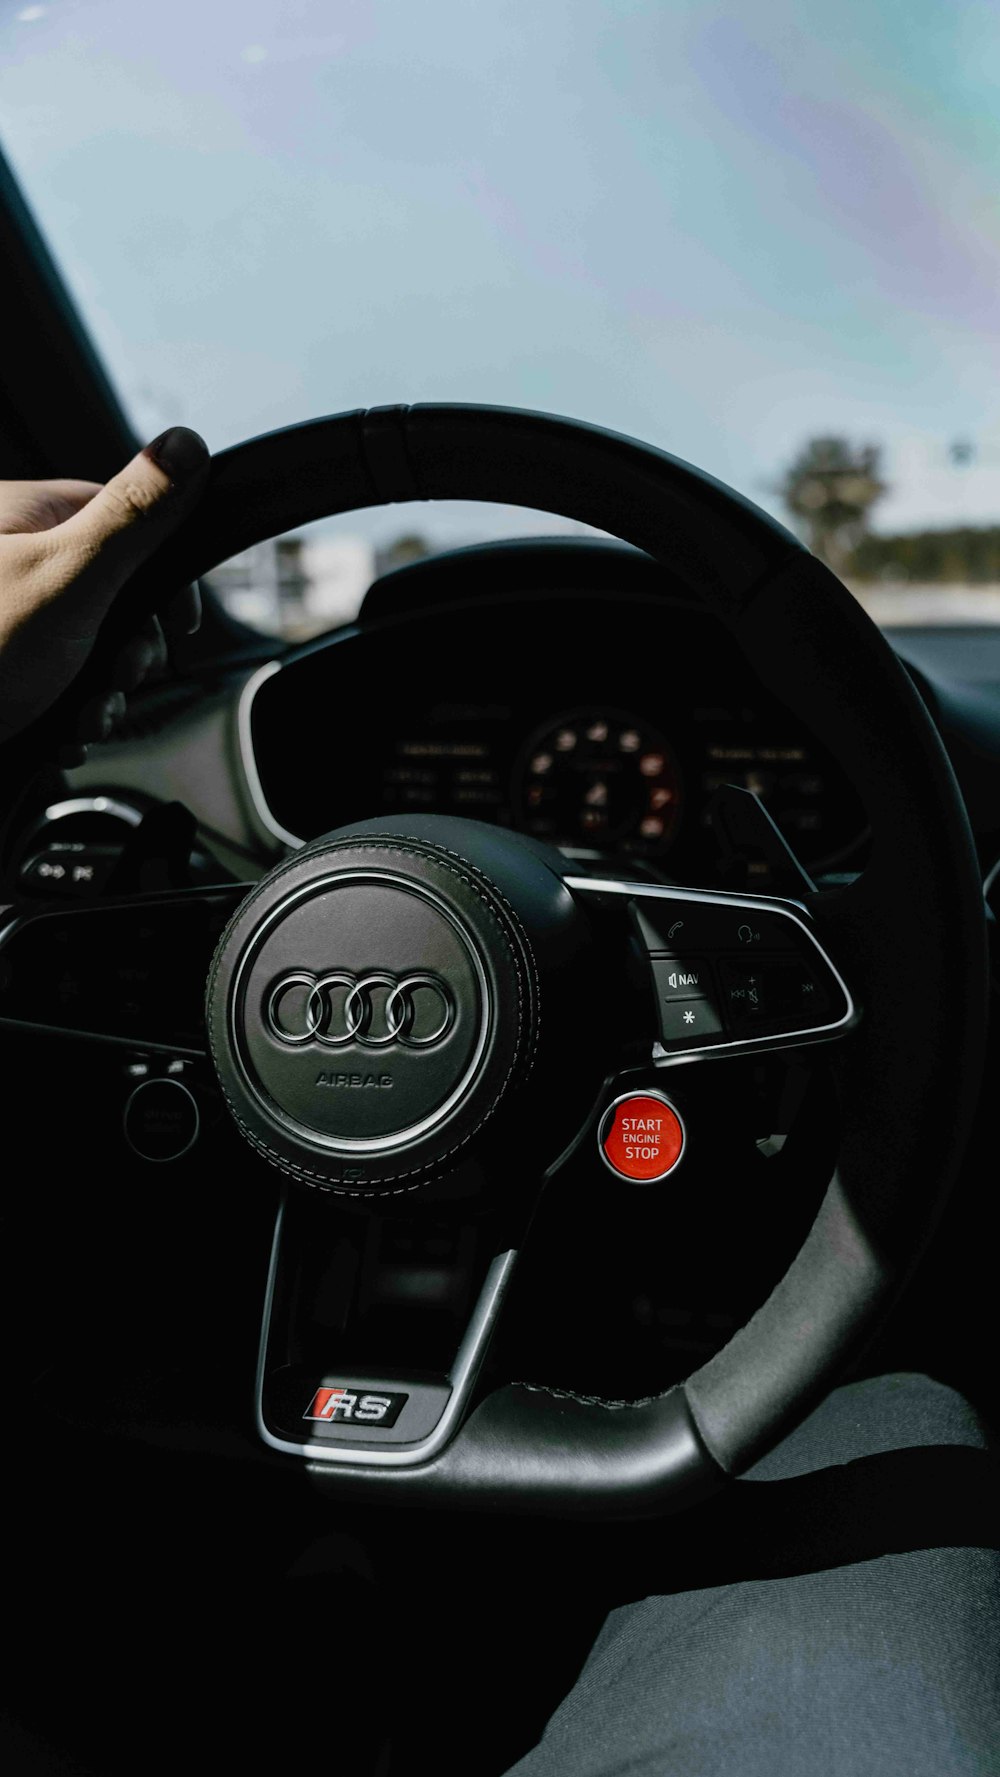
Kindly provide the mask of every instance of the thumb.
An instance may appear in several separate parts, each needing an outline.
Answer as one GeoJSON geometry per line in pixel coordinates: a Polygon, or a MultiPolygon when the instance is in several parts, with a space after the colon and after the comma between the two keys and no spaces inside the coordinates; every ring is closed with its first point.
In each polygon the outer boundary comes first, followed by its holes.
{"type": "Polygon", "coordinates": [[[80,602],[92,607],[95,615],[103,614],[124,582],[148,558],[193,505],[204,484],[210,459],[207,447],[199,434],[183,426],[171,427],[143,449],[79,511],[47,534],[66,570],[77,579],[80,602]]]}

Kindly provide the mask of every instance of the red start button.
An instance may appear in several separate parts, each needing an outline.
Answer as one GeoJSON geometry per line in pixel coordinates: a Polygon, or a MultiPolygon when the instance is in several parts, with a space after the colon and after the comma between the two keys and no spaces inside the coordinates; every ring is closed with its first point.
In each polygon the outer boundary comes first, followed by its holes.
{"type": "Polygon", "coordinates": [[[609,1106],[602,1119],[599,1132],[599,1142],[603,1158],[613,1172],[635,1182],[646,1183],[663,1179],[678,1165],[684,1147],[685,1133],[680,1117],[671,1104],[657,1093],[631,1093],[609,1106]]]}

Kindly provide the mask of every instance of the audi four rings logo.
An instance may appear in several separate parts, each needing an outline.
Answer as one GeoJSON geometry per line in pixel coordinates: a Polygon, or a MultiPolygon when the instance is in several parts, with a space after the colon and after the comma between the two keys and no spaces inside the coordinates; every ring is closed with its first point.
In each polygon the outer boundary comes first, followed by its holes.
{"type": "Polygon", "coordinates": [[[354,1043],[371,1048],[384,1048],[394,1044],[416,1049],[431,1047],[445,1039],[455,1018],[455,1005],[447,985],[432,974],[412,973],[401,978],[385,972],[372,972],[360,978],[349,972],[335,970],[318,975],[300,969],[284,974],[269,991],[265,1007],[265,1025],[279,1042],[294,1048],[314,1042],[333,1049],[354,1043]],[[429,1028],[416,1029],[418,995],[422,1025],[429,1020],[429,1028]],[[304,996],[291,994],[297,988],[305,990],[304,996]]]}

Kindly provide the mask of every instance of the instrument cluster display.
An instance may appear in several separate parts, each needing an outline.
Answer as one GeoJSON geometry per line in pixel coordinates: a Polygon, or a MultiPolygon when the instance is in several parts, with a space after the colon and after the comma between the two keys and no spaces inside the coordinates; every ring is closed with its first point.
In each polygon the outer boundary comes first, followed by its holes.
{"type": "Polygon", "coordinates": [[[678,765],[664,736],[639,717],[627,712],[597,709],[560,715],[532,734],[515,769],[514,802],[520,830],[552,842],[576,847],[657,853],[665,849],[676,830],[681,808],[681,786],[678,765]]]}
{"type": "Polygon", "coordinates": [[[505,824],[568,849],[620,851],[654,855],[666,850],[678,825],[682,798],[680,772],[672,750],[661,732],[635,713],[598,707],[550,715],[523,740],[512,760],[507,757],[513,710],[440,706],[431,713],[435,726],[420,734],[395,738],[380,774],[383,806],[459,814],[505,824]]]}
{"type": "Polygon", "coordinates": [[[524,731],[524,714],[504,705],[478,706],[441,704],[428,711],[423,723],[392,738],[379,760],[378,804],[386,813],[413,810],[463,815],[514,828],[572,852],[664,858],[678,845],[707,848],[708,809],[715,790],[732,783],[757,794],[807,867],[832,868],[857,842],[858,818],[844,824],[840,789],[806,742],[747,710],[696,709],[688,729],[673,742],[643,714],[600,704],[549,714],[524,731]]]}
{"type": "MultiPolygon", "coordinates": [[[[512,828],[582,858],[632,860],[694,884],[717,885],[726,866],[710,824],[711,799],[723,784],[755,791],[801,861],[813,873],[853,867],[866,837],[864,806],[843,773],[794,717],[751,674],[729,638],[697,611],[637,597],[584,596],[571,589],[566,597],[518,594],[505,603],[422,610],[383,626],[359,627],[266,677],[251,708],[255,763],[271,820],[306,841],[349,821],[423,813],[461,816],[512,828]]],[[[619,563],[641,591],[655,569],[638,554],[619,563]]],[[[549,554],[545,571],[554,577],[558,558],[549,554]]],[[[563,571],[568,575],[577,557],[570,551],[563,571]]]]}

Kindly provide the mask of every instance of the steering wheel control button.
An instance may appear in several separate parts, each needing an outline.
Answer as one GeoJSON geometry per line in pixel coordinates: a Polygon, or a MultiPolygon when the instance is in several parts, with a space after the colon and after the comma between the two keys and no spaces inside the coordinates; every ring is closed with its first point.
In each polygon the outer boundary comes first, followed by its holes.
{"type": "Polygon", "coordinates": [[[767,976],[762,960],[752,964],[723,959],[719,966],[723,987],[723,1002],[733,1026],[759,1023],[769,1015],[767,976]]]}
{"type": "Polygon", "coordinates": [[[75,897],[102,894],[121,855],[122,847],[77,842],[70,844],[53,844],[24,860],[18,871],[19,885],[29,892],[75,897]]]}
{"type": "Polygon", "coordinates": [[[608,1107],[601,1120],[598,1138],[602,1158],[613,1173],[634,1183],[645,1184],[658,1182],[673,1172],[681,1159],[685,1144],[685,1129],[677,1111],[665,1097],[655,1092],[636,1092],[623,1096],[608,1107]]]}
{"type": "Polygon", "coordinates": [[[753,966],[723,959],[720,968],[723,984],[723,1001],[734,1032],[751,1031],[756,1027],[773,1025],[791,1032],[824,1023],[830,1016],[830,999],[816,971],[803,962],[787,958],[761,957],[753,966]]]}
{"type": "Polygon", "coordinates": [[[803,1022],[821,1022],[829,1015],[830,1001],[818,974],[803,961],[765,959],[762,968],[771,1014],[781,1019],[788,1017],[803,1022]]]}
{"type": "Polygon", "coordinates": [[[628,885],[632,925],[646,951],[656,1000],[661,1048],[671,1053],[761,1041],[773,1047],[840,1033],[854,1021],[854,1010],[843,983],[806,921],[795,909],[714,893],[637,893],[628,885]]]}
{"type": "Polygon", "coordinates": [[[710,969],[704,962],[674,958],[654,959],[651,964],[658,1005],[659,1030],[663,1044],[674,1046],[723,1040],[723,1023],[715,999],[715,988],[710,969]]]}
{"type": "Polygon", "coordinates": [[[650,953],[686,956],[694,952],[713,955],[719,952],[731,952],[742,955],[755,954],[761,951],[796,953],[802,933],[795,920],[780,913],[762,909],[751,903],[728,902],[723,900],[688,901],[672,897],[637,897],[633,905],[634,918],[643,942],[650,953]]]}
{"type": "Polygon", "coordinates": [[[659,1001],[659,1025],[662,1042],[673,1047],[690,1042],[700,1044],[724,1040],[723,1023],[716,1006],[707,998],[682,1001],[659,1001]]]}
{"type": "Polygon", "coordinates": [[[690,958],[654,964],[654,973],[661,1002],[704,997],[712,991],[710,971],[703,962],[690,958]]]}
{"type": "Polygon", "coordinates": [[[125,1138],[135,1153],[149,1162],[167,1162],[180,1158],[192,1148],[199,1134],[200,1118],[197,1102],[188,1088],[177,1079],[160,1078],[145,1080],[134,1089],[126,1104],[123,1121],[125,1138]]]}

